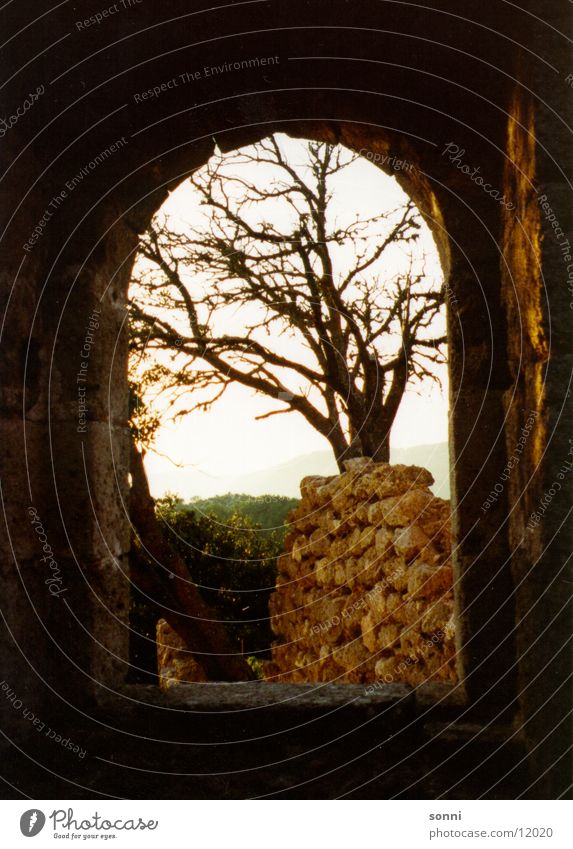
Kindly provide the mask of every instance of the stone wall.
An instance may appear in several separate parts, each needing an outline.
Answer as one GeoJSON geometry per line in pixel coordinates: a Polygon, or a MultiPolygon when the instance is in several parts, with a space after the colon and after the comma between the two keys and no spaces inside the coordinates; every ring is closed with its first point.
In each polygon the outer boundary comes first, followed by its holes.
{"type": "Polygon", "coordinates": [[[207,682],[208,678],[204,669],[186,647],[184,641],[170,626],[163,618],[157,622],[156,631],[157,653],[157,665],[160,688],[165,689],[179,683],[188,683],[207,682]]]}
{"type": "Polygon", "coordinates": [[[301,484],[302,502],[289,516],[293,528],[286,538],[287,552],[279,558],[278,586],[270,601],[271,625],[278,638],[273,648],[273,661],[265,666],[268,679],[293,682],[332,681],[348,683],[401,682],[416,685],[429,681],[455,682],[453,586],[449,503],[433,496],[428,487],[434,482],[428,470],[412,466],[391,465],[364,460],[347,460],[345,473],[332,477],[306,477],[301,484]]]}

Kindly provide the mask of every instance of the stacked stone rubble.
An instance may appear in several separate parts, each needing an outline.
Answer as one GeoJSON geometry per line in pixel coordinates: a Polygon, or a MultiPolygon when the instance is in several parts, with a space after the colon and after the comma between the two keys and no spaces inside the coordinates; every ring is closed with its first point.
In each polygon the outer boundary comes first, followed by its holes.
{"type": "Polygon", "coordinates": [[[181,683],[206,682],[208,678],[202,666],[196,661],[194,657],[187,649],[183,640],[170,626],[164,619],[159,619],[156,628],[157,652],[157,661],[159,681],[161,689],[167,689],[176,684],[181,683]]]}
{"type": "Polygon", "coordinates": [[[428,487],[434,482],[429,472],[421,468],[354,460],[346,462],[346,472],[334,477],[306,477],[301,484],[302,501],[289,518],[292,528],[286,539],[286,553],[280,557],[277,588],[270,601],[271,624],[277,638],[273,648],[273,660],[265,666],[268,680],[299,682],[406,682],[414,686],[429,680],[451,682],[455,680],[453,598],[453,586],[449,503],[433,496],[428,487]]]}

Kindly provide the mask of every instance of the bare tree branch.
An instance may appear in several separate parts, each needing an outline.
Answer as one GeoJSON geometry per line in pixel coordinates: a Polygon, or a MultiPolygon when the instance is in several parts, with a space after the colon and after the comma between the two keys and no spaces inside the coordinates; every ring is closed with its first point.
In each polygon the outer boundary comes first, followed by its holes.
{"type": "Polygon", "coordinates": [[[201,203],[201,219],[176,232],[160,214],[141,240],[130,310],[132,352],[137,352],[149,366],[154,356],[169,357],[171,377],[162,376],[162,386],[176,395],[213,390],[210,396],[198,398],[184,410],[208,409],[235,382],[286,405],[261,415],[258,420],[296,410],[330,442],[339,461],[360,452],[388,460],[390,429],[409,380],[435,378],[435,367],[444,361],[445,334],[436,322],[443,310],[444,290],[428,277],[420,260],[415,268],[413,254],[422,226],[413,204],[378,214],[334,222],[330,207],[340,172],[352,165],[358,157],[340,146],[301,142],[302,162],[289,161],[278,137],[273,136],[239,152],[217,156],[189,179],[201,203]],[[224,331],[226,315],[245,309],[244,333],[224,331]],[[386,257],[399,246],[404,258],[404,270],[388,274],[386,257]]]}

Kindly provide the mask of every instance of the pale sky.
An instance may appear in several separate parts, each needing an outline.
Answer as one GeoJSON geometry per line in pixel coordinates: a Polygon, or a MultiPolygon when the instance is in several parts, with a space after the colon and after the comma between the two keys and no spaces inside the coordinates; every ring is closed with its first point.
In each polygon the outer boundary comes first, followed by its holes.
{"type": "MultiPolygon", "coordinates": [[[[313,452],[330,450],[330,444],[309,425],[301,415],[294,412],[255,422],[255,417],[276,408],[276,403],[234,384],[209,411],[193,413],[175,422],[166,421],[160,429],[156,443],[157,453],[147,453],[146,466],[153,495],[160,496],[167,490],[175,491],[186,499],[194,495],[209,495],[228,491],[230,477],[234,478],[235,491],[240,491],[240,477],[251,472],[282,464],[295,457],[313,452]]],[[[447,370],[441,367],[442,389],[430,382],[412,385],[406,392],[391,434],[392,447],[404,447],[448,441],[447,370]]],[[[395,179],[384,174],[375,166],[361,158],[341,174],[332,203],[334,212],[344,217],[352,210],[366,217],[396,208],[407,199],[395,179]]],[[[168,217],[170,226],[183,231],[185,223],[200,214],[194,190],[185,182],[174,190],[160,211],[168,217]]],[[[428,272],[438,279],[440,271],[436,248],[428,228],[424,225],[416,251],[425,254],[428,272]]],[[[300,143],[281,135],[281,148],[294,158],[300,143]]],[[[236,333],[243,319],[238,311],[228,318],[236,333]]],[[[396,255],[385,262],[385,267],[398,269],[401,257],[396,255]]]]}

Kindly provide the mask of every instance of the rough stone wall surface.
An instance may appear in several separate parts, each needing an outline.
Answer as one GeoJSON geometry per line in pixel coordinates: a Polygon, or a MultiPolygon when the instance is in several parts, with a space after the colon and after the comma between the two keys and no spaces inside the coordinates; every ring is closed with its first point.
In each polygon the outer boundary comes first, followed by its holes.
{"type": "Polygon", "coordinates": [[[157,651],[157,660],[159,681],[161,689],[166,689],[178,683],[204,682],[208,680],[207,676],[203,668],[186,649],[183,641],[164,619],[159,619],[156,629],[157,651]]]}
{"type": "Polygon", "coordinates": [[[264,666],[267,679],[300,682],[334,681],[347,683],[402,682],[415,686],[428,681],[452,682],[456,681],[450,519],[449,503],[433,496],[428,487],[434,482],[429,472],[419,467],[385,464],[362,459],[346,461],[344,474],[332,477],[306,477],[301,484],[302,501],[289,517],[293,530],[286,536],[286,553],[280,557],[277,588],[270,600],[271,625],[278,638],[273,647],[273,660],[264,666]]]}

